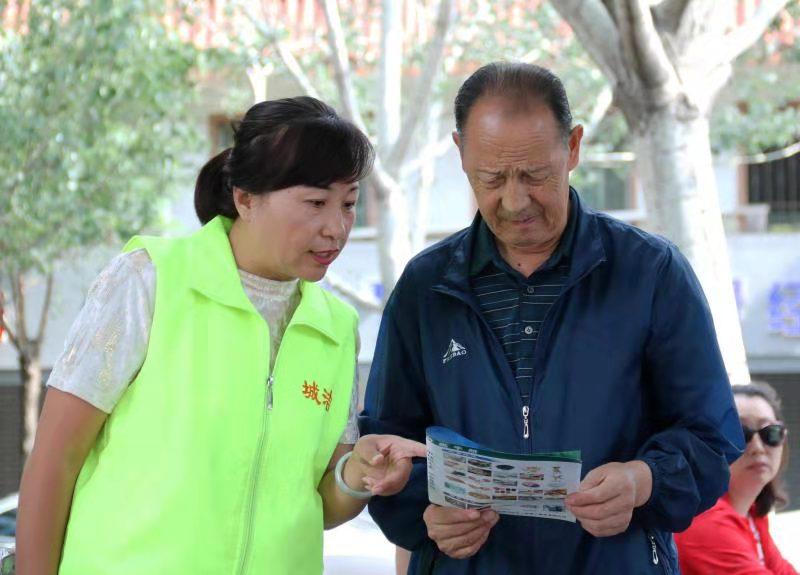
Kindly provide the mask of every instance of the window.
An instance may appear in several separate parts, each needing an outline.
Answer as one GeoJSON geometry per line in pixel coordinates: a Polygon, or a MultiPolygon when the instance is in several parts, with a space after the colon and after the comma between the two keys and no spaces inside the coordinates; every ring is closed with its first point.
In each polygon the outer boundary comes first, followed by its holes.
{"type": "Polygon", "coordinates": [[[619,163],[611,165],[599,165],[585,164],[580,166],[571,179],[572,184],[579,192],[583,200],[592,208],[604,211],[629,210],[636,207],[630,184],[632,163],[619,163]]]}
{"type": "Polygon", "coordinates": [[[763,203],[770,205],[769,220],[770,225],[783,225],[800,226],[800,152],[789,157],[758,164],[751,164],[747,166],[748,199],[750,203],[763,203]]]}

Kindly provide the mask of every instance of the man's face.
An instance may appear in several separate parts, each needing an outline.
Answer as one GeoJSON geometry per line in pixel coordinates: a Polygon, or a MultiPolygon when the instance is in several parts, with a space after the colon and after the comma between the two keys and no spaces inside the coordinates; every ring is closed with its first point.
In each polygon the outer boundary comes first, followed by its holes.
{"type": "Polygon", "coordinates": [[[488,96],[479,99],[470,112],[461,137],[455,132],[454,139],[459,146],[463,168],[473,189],[481,215],[497,239],[501,251],[510,250],[535,253],[552,249],[557,243],[566,226],[569,207],[569,172],[578,165],[582,127],[576,126],[566,144],[553,112],[543,103],[520,104],[499,96],[488,96]]]}

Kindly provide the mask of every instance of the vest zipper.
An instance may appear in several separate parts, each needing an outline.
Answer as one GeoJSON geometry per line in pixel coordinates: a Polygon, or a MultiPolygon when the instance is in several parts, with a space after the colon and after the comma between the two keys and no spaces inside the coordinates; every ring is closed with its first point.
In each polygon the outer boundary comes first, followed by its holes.
{"type": "MultiPolygon", "coordinates": [[[[267,421],[267,413],[265,411],[262,417],[262,423],[257,445],[254,466],[251,476],[251,481],[247,504],[244,546],[240,562],[238,573],[242,575],[245,573],[246,568],[249,557],[249,551],[251,543],[253,527],[256,489],[259,482],[260,473],[266,433],[267,421]]],[[[272,410],[272,393],[273,377],[271,374],[267,380],[267,389],[265,402],[267,411],[272,410]]]]}

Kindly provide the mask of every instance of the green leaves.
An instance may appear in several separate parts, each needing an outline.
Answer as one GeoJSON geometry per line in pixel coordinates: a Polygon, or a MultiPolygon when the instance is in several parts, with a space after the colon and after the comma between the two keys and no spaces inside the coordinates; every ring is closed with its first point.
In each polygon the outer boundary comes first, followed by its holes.
{"type": "MultiPolygon", "coordinates": [[[[733,77],[720,95],[712,115],[712,143],[715,151],[734,151],[746,153],[756,153],[787,146],[797,141],[800,136],[800,109],[797,105],[800,82],[800,30],[795,26],[793,33],[795,38],[793,43],[784,43],[768,35],[743,54],[735,64],[733,77]]],[[[796,18],[800,13],[800,5],[793,5],[788,12],[796,18]]]]}
{"type": "Polygon", "coordinates": [[[46,271],[58,257],[74,250],[124,236],[151,225],[177,182],[175,169],[181,157],[198,148],[199,138],[192,132],[188,115],[194,94],[189,74],[196,60],[195,49],[179,41],[162,23],[163,4],[150,0],[116,2],[109,0],[52,0],[46,3],[31,2],[27,30],[4,30],[0,39],[0,186],[0,268],[46,271]]]}

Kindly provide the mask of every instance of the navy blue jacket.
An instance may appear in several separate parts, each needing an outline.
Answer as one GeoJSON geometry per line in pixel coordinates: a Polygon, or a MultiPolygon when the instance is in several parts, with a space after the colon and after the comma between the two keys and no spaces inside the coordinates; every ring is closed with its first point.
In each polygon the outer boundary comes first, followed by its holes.
{"type": "Polygon", "coordinates": [[[673,244],[583,206],[574,191],[571,205],[578,211],[571,267],[567,284],[544,320],[535,352],[533,392],[530,401],[531,437],[524,439],[521,395],[498,342],[482,316],[469,286],[469,260],[480,215],[471,226],[424,251],[409,263],[389,300],[383,316],[360,422],[362,433],[391,433],[423,441],[427,425],[443,425],[493,449],[515,452],[582,450],[584,475],[597,466],[614,461],[644,460],[653,472],[652,498],[636,511],[626,533],[598,539],[575,524],[556,520],[502,516],[482,549],[469,560],[454,560],[441,553],[428,537],[422,515],[428,504],[425,463],[416,462],[407,488],[394,497],[374,497],[368,509],[389,540],[414,552],[410,573],[463,574],[640,574],[680,572],[671,533],[687,528],[694,516],[712,506],[728,487],[728,464],[742,452],[743,437],[707,303],[690,265],[673,244]],[[444,361],[451,339],[467,351],[444,361]]]}

